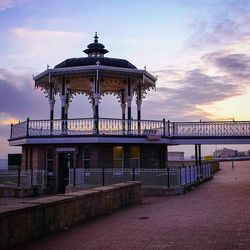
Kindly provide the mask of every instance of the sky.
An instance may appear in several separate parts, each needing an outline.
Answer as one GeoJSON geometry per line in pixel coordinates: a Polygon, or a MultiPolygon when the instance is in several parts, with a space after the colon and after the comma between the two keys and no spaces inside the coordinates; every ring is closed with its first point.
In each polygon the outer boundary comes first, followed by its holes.
{"type": "MultiPolygon", "coordinates": [[[[107,56],[126,59],[142,70],[146,65],[147,70],[158,78],[156,91],[151,91],[143,101],[142,110],[142,119],[165,119],[172,121],[227,120],[250,120],[250,80],[250,1],[246,0],[142,0],[108,0],[104,1],[90,0],[0,0],[0,144],[0,158],[6,158],[7,153],[20,152],[20,147],[9,147],[7,142],[10,132],[10,124],[28,119],[49,119],[49,103],[42,92],[34,89],[34,83],[31,77],[46,69],[48,64],[51,68],[65,59],[75,57],[85,57],[83,51],[89,43],[93,42],[94,33],[98,32],[99,42],[103,43],[110,52],[107,56]]],[[[86,97],[76,96],[70,106],[69,113],[70,118],[91,117],[91,108],[86,97]]],[[[105,117],[121,117],[120,106],[115,98],[111,96],[104,96],[100,106],[100,116],[105,117]]],[[[60,117],[59,113],[60,101],[56,98],[56,118],[60,117]]],[[[212,153],[213,147],[205,147],[204,153],[212,153]]],[[[249,149],[250,145],[245,145],[238,149],[249,149]]],[[[133,114],[135,115],[136,108],[134,103],[133,114]]],[[[189,148],[187,154],[192,154],[189,148]]]]}

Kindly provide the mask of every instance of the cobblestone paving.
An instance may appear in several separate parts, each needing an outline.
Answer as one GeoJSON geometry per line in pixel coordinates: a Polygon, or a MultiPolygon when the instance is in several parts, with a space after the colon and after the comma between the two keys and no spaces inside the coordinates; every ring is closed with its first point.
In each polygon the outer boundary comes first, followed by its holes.
{"type": "Polygon", "coordinates": [[[234,169],[231,168],[231,163],[223,163],[221,171],[216,174],[213,180],[206,183],[197,188],[197,189],[183,195],[171,197],[153,197],[145,198],[143,204],[121,210],[113,214],[87,222],[51,236],[19,247],[18,249],[44,249],[48,250],[61,249],[150,249],[244,249],[250,249],[250,162],[237,162],[234,169]]]}

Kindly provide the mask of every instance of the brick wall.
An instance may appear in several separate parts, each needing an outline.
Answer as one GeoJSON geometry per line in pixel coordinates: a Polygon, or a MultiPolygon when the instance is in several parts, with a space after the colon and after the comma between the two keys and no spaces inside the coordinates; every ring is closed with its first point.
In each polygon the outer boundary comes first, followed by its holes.
{"type": "Polygon", "coordinates": [[[61,230],[65,227],[69,227],[82,221],[102,215],[110,213],[122,207],[141,203],[142,197],[141,182],[128,182],[102,187],[94,188],[94,189],[52,196],[24,202],[17,205],[0,207],[0,232],[1,238],[0,245],[0,249],[7,249],[29,240],[49,234],[56,231],[61,230]]]}

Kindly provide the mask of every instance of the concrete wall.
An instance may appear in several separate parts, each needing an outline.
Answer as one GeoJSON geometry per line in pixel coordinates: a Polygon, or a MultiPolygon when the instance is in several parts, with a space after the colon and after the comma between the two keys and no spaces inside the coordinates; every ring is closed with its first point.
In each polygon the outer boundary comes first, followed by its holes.
{"type": "Polygon", "coordinates": [[[6,249],[17,245],[23,242],[52,233],[56,231],[61,230],[65,227],[69,227],[79,222],[102,215],[110,213],[122,207],[135,204],[141,203],[142,197],[141,182],[128,182],[102,187],[94,188],[94,189],[59,195],[42,198],[31,201],[22,202],[17,205],[7,206],[0,207],[0,232],[1,238],[0,245],[0,249],[6,249]]]}

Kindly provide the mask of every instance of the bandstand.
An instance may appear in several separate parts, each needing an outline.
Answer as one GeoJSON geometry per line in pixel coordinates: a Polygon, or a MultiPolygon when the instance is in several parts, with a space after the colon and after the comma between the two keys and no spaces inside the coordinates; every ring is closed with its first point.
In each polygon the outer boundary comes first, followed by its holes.
{"type": "MultiPolygon", "coordinates": [[[[114,169],[116,174],[127,173],[131,167],[134,174],[135,169],[146,169],[149,174],[149,169],[169,171],[167,153],[168,145],[195,145],[195,163],[198,179],[203,176],[203,170],[198,173],[198,167],[202,166],[201,149],[201,144],[250,144],[250,121],[224,121],[172,122],[163,120],[141,120],[141,110],[142,102],[148,91],[155,88],[157,79],[144,69],[138,69],[125,59],[110,58],[105,56],[108,52],[103,44],[99,43],[96,34],[92,43],[84,51],[88,57],[70,58],[60,63],[52,69],[48,68],[43,72],[34,77],[35,87],[42,90],[45,94],[49,101],[50,119],[46,120],[27,120],[11,126],[9,145],[22,147],[22,170],[47,172],[47,182],[51,184],[54,192],[64,192],[65,188],[69,183],[69,173],[92,171],[103,169],[114,169]],[[85,95],[93,109],[93,116],[88,118],[84,117],[84,106],[82,110],[82,118],[76,118],[72,119],[68,117],[69,106],[74,96],[79,94],[85,95]],[[99,107],[102,103],[102,99],[108,94],[115,95],[121,107],[121,116],[117,118],[99,117],[99,107]],[[61,117],[54,117],[54,108],[57,95],[60,95],[61,117]],[[132,102],[136,102],[137,112],[137,119],[132,119],[131,112],[132,102]]],[[[157,174],[157,177],[170,178],[170,172],[166,174],[157,174]]],[[[73,180],[75,184],[75,173],[73,180]]]]}
{"type": "MultiPolygon", "coordinates": [[[[63,191],[67,183],[69,168],[140,168],[165,168],[167,153],[167,143],[160,137],[165,131],[166,121],[147,121],[141,119],[141,110],[142,102],[148,91],[155,88],[156,78],[144,69],[138,69],[132,64],[126,60],[106,57],[108,51],[103,44],[99,43],[97,34],[95,34],[93,42],[84,51],[88,57],[70,58],[60,63],[52,69],[48,69],[34,77],[35,87],[43,91],[48,99],[50,108],[50,120],[29,120],[12,126],[11,132],[10,145],[22,146],[22,169],[46,169],[51,179],[54,179],[54,186],[56,191],[63,191]],[[86,95],[93,110],[93,117],[86,118],[68,119],[69,106],[74,96],[80,94],[86,95]],[[121,107],[121,117],[116,119],[99,117],[99,107],[102,103],[102,98],[109,94],[115,95],[121,107]],[[55,95],[60,95],[61,115],[60,119],[54,117],[55,95]],[[131,115],[131,105],[134,100],[137,110],[137,119],[133,119],[131,115]]],[[[84,107],[82,113],[84,117],[84,107]]]]}

